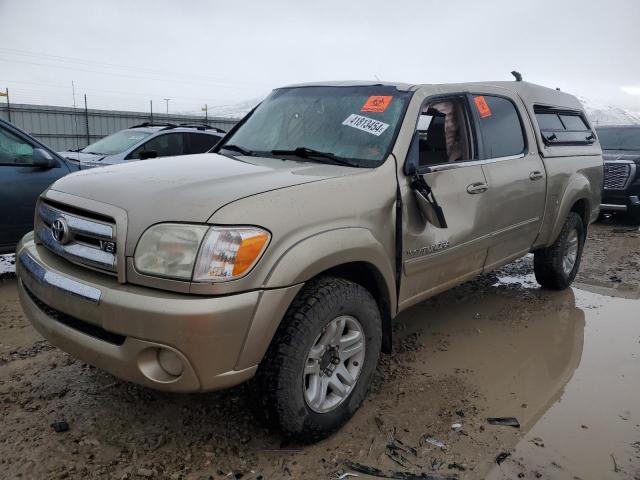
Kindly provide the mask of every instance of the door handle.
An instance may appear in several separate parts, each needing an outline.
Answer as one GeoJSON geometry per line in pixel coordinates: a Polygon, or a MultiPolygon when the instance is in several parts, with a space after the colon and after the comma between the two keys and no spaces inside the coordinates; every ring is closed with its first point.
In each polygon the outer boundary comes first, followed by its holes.
{"type": "Polygon", "coordinates": [[[478,194],[486,192],[488,190],[488,186],[486,183],[482,182],[477,182],[471,184],[467,186],[467,189],[466,189],[469,194],[478,194]]]}
{"type": "Polygon", "coordinates": [[[530,180],[534,181],[542,179],[544,175],[543,174],[542,172],[538,171],[532,171],[529,176],[530,180]]]}

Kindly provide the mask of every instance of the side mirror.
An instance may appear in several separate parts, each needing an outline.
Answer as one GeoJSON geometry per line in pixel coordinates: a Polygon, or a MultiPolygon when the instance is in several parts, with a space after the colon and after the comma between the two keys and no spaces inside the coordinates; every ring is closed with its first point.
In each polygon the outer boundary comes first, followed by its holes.
{"type": "Polygon", "coordinates": [[[424,193],[414,188],[414,194],[416,202],[424,220],[431,224],[435,227],[440,229],[447,228],[447,223],[444,217],[441,207],[432,203],[424,193]]]}
{"type": "Polygon", "coordinates": [[[57,163],[52,155],[47,151],[41,148],[34,148],[32,156],[33,166],[39,168],[48,169],[56,167],[57,163]]]}
{"type": "Polygon", "coordinates": [[[157,151],[149,150],[142,150],[138,155],[139,160],[143,160],[151,158],[156,158],[158,157],[158,153],[157,151]]]}
{"type": "Polygon", "coordinates": [[[414,133],[404,166],[404,173],[410,179],[417,205],[424,220],[437,228],[443,229],[448,227],[442,208],[438,204],[436,199],[431,189],[424,179],[420,174],[418,170],[419,162],[419,135],[417,131],[414,133]]]}

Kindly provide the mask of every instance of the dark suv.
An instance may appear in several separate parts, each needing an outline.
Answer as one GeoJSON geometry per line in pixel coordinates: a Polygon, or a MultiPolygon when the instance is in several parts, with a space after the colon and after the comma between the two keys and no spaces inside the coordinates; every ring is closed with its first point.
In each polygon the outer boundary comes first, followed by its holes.
{"type": "Polygon", "coordinates": [[[602,126],[596,129],[604,155],[604,184],[603,199],[601,207],[601,211],[627,212],[635,222],[640,223],[640,125],[602,126]]]}
{"type": "Polygon", "coordinates": [[[222,139],[226,132],[220,129],[202,124],[159,124],[143,123],[115,133],[103,138],[92,144],[78,151],[67,151],[58,153],[75,163],[82,169],[122,163],[131,160],[142,160],[159,157],[206,153],[222,139]]]}

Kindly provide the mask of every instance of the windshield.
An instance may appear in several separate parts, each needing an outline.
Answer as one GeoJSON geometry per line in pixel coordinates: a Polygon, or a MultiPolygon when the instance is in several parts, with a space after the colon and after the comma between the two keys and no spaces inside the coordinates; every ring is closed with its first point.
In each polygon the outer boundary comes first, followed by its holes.
{"type": "Polygon", "coordinates": [[[411,92],[402,92],[391,86],[372,86],[334,87],[322,86],[288,88],[276,90],[262,102],[239,129],[224,139],[225,144],[244,154],[267,155],[292,155],[330,163],[331,159],[361,167],[375,167],[382,163],[387,155],[400,124],[411,92]]]}
{"type": "Polygon", "coordinates": [[[121,153],[133,146],[143,139],[151,135],[151,132],[147,132],[136,130],[123,130],[108,136],[82,149],[80,152],[107,155],[111,155],[121,153]]]}
{"type": "Polygon", "coordinates": [[[602,149],[607,150],[629,150],[640,151],[640,127],[611,127],[610,128],[602,127],[597,129],[598,136],[602,149]]]}

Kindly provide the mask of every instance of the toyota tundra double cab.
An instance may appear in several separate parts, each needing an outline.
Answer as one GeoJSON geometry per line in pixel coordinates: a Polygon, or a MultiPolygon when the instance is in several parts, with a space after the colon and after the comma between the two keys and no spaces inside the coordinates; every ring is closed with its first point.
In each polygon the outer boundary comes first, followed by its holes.
{"type": "Polygon", "coordinates": [[[564,289],[572,283],[578,271],[588,225],[599,216],[604,164],[598,140],[578,100],[569,94],[520,81],[437,85],[361,82],[315,83],[277,89],[251,112],[210,153],[145,162],[77,172],[55,182],[39,199],[33,232],[24,237],[17,249],[20,300],[29,320],[46,339],[68,353],[128,381],[167,391],[190,392],[227,388],[254,377],[265,412],[289,436],[312,442],[333,433],[353,415],[367,394],[380,354],[391,350],[392,320],[402,311],[445,290],[533,252],[536,279],[543,288],[564,289]]]}

